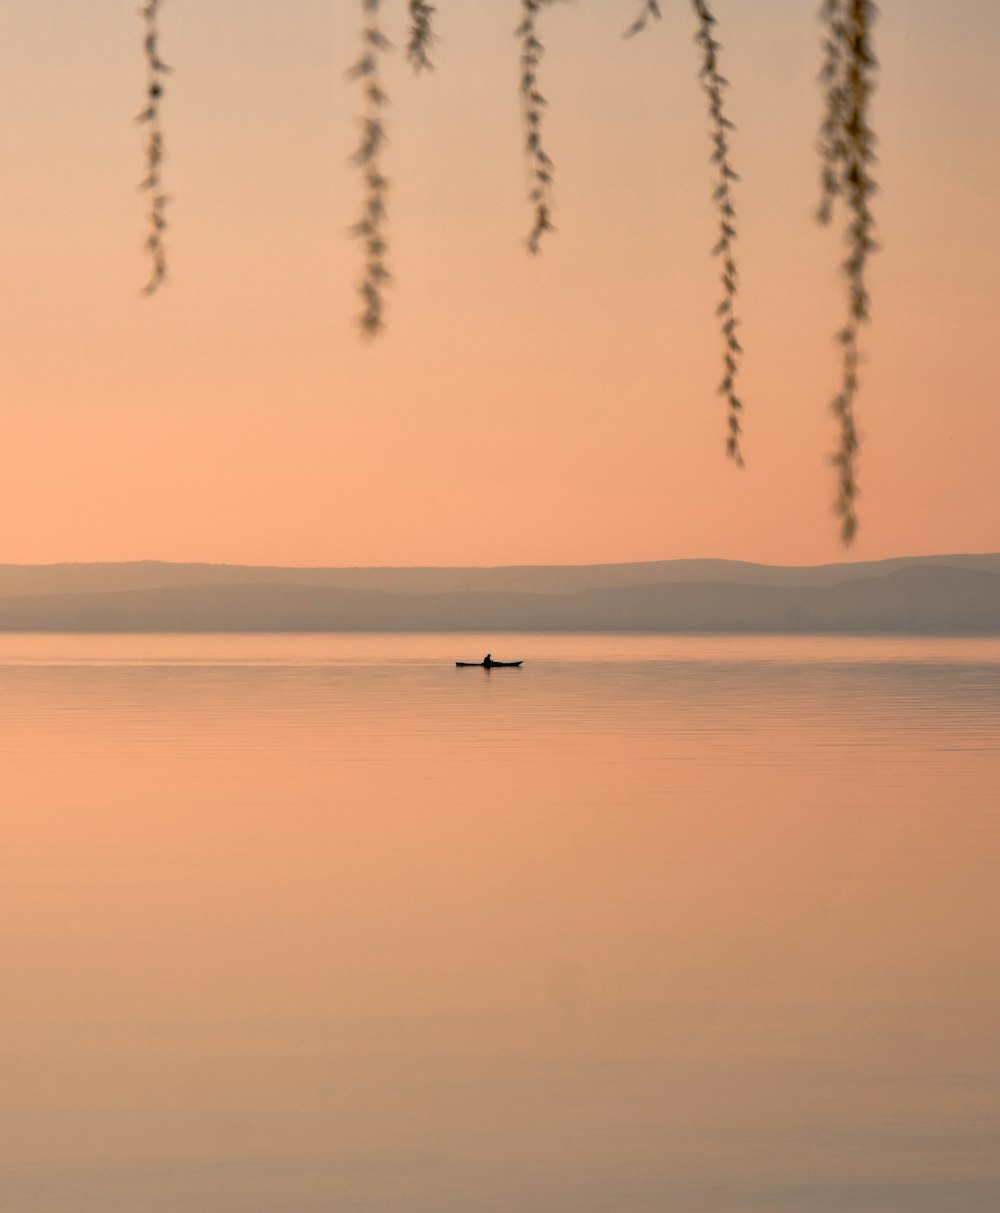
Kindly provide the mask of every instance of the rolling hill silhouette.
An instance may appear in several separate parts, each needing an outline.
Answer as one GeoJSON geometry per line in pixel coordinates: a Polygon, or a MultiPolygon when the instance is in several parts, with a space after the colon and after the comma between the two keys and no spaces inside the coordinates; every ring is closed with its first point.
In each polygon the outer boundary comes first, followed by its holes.
{"type": "Polygon", "coordinates": [[[584,631],[1000,634],[1000,554],[894,559],[889,561],[793,568],[717,560],[692,560],[613,565],[484,568],[316,569],[137,562],[118,564],[0,565],[0,631],[584,631]]]}

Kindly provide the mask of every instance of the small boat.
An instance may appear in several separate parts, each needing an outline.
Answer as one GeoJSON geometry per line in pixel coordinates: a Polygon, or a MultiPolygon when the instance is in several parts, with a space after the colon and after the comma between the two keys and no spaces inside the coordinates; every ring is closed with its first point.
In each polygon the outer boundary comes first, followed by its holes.
{"type": "Polygon", "coordinates": [[[519,667],[524,663],[521,661],[511,661],[507,662],[491,660],[485,661],[471,662],[456,661],[456,667],[478,667],[490,669],[500,667],[519,667]]]}

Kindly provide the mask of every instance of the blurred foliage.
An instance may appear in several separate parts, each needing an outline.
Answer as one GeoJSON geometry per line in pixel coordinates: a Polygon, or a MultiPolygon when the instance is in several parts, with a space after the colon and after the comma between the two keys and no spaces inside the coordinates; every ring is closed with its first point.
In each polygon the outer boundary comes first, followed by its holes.
{"type": "MultiPolygon", "coordinates": [[[[857,534],[857,463],[859,440],[854,411],[859,389],[860,327],[869,320],[870,302],[866,279],[868,260],[876,248],[871,200],[876,188],[872,173],[875,140],[869,114],[877,67],[871,36],[878,10],[873,0],[821,0],[823,113],[818,142],[821,165],[820,222],[828,224],[839,205],[846,211],[844,274],[847,286],[847,319],[836,335],[842,350],[840,386],[831,406],[838,425],[838,445],[831,457],[837,480],[834,508],[841,521],[841,538],[848,545],[857,534]]],[[[742,351],[737,335],[738,276],[735,253],[737,230],[733,185],[739,180],[731,159],[732,124],[723,107],[727,82],[720,69],[720,44],[710,0],[689,0],[696,19],[695,39],[700,52],[699,78],[708,101],[713,166],[717,174],[712,199],[718,218],[718,238],[712,251],[721,264],[722,297],[718,305],[724,372],[718,389],[727,404],[725,451],[739,467],[745,464],[741,449],[743,404],[736,391],[742,351]]],[[[387,265],[387,202],[389,183],[382,170],[388,99],[382,84],[381,60],[391,47],[381,28],[382,0],[361,0],[361,52],[346,74],[362,86],[361,138],[352,158],[362,179],[362,214],[351,230],[364,249],[359,322],[363,333],[373,337],[385,328],[385,289],[391,278],[387,265]]],[[[546,101],[538,82],[545,48],[539,36],[539,14],[556,0],[511,0],[522,8],[515,32],[519,48],[519,85],[532,221],[526,242],[529,253],[538,254],[544,237],[553,231],[554,163],[543,136],[546,101]]],[[[147,67],[146,106],[137,118],[149,130],[145,147],[146,175],[140,186],[151,197],[146,245],[153,266],[144,292],[152,295],[166,279],[165,210],[168,200],[162,184],[164,145],[160,113],[167,67],[158,56],[160,0],[149,0],[141,9],[147,67]]],[[[405,55],[416,71],[430,70],[436,8],[426,0],[407,0],[409,21],[405,55]]],[[[624,36],[640,35],[662,16],[660,0],[639,0],[639,9],[624,36]]]]}

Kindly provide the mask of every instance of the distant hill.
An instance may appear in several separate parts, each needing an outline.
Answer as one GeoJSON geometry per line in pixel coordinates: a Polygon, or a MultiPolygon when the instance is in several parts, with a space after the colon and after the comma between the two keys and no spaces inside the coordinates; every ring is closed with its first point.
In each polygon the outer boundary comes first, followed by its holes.
{"type": "Polygon", "coordinates": [[[136,562],[119,564],[0,565],[0,631],[479,631],[811,632],[1000,634],[1000,554],[910,558],[798,568],[767,566],[720,560],[691,560],[612,565],[485,568],[315,569],[136,562]]]}

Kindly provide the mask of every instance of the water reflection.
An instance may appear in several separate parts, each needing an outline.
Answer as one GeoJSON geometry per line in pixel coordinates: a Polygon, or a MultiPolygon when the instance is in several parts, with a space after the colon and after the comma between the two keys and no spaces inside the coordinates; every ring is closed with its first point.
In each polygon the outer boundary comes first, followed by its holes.
{"type": "Polygon", "coordinates": [[[5,1204],[19,1213],[166,1210],[590,1210],[994,1210],[1000,1200],[996,869],[1000,849],[1000,647],[994,641],[633,637],[34,637],[4,638],[0,693],[6,812],[0,859],[4,999],[0,1007],[5,1204]],[[527,659],[522,671],[455,670],[455,656],[489,649],[527,659]]]}

